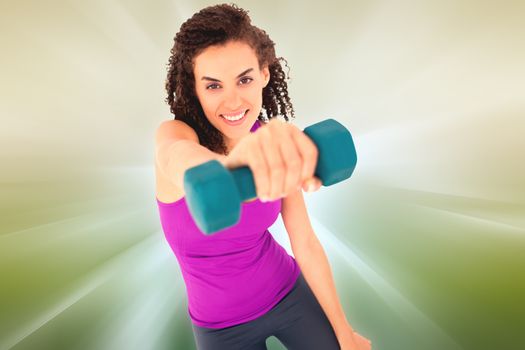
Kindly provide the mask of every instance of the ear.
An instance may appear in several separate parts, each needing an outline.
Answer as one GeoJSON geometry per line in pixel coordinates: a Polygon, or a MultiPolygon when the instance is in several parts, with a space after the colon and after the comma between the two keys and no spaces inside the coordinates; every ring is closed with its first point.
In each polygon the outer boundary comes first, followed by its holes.
{"type": "Polygon", "coordinates": [[[270,78],[270,74],[268,66],[266,66],[261,70],[262,76],[263,74],[264,83],[264,87],[266,87],[269,82],[270,78]]]}

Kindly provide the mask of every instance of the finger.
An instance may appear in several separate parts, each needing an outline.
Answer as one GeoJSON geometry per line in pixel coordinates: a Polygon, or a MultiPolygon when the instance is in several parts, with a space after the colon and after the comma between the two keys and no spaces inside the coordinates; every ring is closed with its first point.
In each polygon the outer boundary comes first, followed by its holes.
{"type": "Polygon", "coordinates": [[[318,178],[314,176],[309,179],[303,182],[302,185],[303,190],[307,192],[313,192],[319,190],[319,189],[322,185],[322,181],[318,178]]]}
{"type": "Polygon", "coordinates": [[[290,131],[288,130],[285,135],[283,140],[278,142],[280,146],[281,153],[286,165],[286,175],[284,184],[285,194],[289,194],[299,189],[301,185],[302,167],[303,160],[297,148],[298,147],[293,138],[290,131]]]}
{"type": "Polygon", "coordinates": [[[309,192],[313,191],[315,184],[315,180],[313,177],[308,179],[304,181],[303,180],[302,187],[305,192],[309,192]]]}
{"type": "Polygon", "coordinates": [[[370,349],[371,348],[371,344],[370,340],[369,340],[356,332],[354,332],[357,338],[359,343],[366,349],[370,349]]]}
{"type": "Polygon", "coordinates": [[[323,184],[322,185],[322,180],[316,177],[315,176],[316,182],[316,190],[319,190],[323,184]]]}
{"type": "Polygon", "coordinates": [[[269,185],[265,196],[270,200],[274,200],[281,197],[284,192],[284,181],[286,169],[285,166],[278,143],[274,139],[276,127],[272,129],[268,127],[261,130],[259,141],[262,152],[264,155],[268,171],[269,185]]]}
{"type": "Polygon", "coordinates": [[[301,177],[301,180],[304,181],[310,178],[314,175],[316,164],[317,166],[318,154],[318,149],[314,143],[305,133],[295,127],[291,129],[293,138],[296,143],[301,155],[303,161],[303,165],[301,177]]]}

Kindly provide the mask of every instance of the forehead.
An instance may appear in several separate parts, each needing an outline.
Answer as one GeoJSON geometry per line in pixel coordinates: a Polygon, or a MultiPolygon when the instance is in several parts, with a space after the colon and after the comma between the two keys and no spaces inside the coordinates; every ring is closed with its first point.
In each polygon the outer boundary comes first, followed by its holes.
{"type": "Polygon", "coordinates": [[[247,44],[240,42],[230,42],[224,45],[217,45],[208,47],[194,58],[194,73],[197,80],[203,76],[207,76],[216,78],[225,77],[235,77],[244,70],[248,68],[258,68],[258,60],[254,50],[247,44]]]}

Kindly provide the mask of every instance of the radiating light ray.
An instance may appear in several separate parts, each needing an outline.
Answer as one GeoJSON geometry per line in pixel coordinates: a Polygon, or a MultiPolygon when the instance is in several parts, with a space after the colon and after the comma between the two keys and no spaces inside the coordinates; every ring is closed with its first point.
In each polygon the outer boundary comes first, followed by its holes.
{"type": "Polygon", "coordinates": [[[186,316],[186,310],[183,310],[185,294],[179,292],[185,289],[179,277],[176,285],[169,283],[158,283],[159,279],[155,279],[157,283],[148,288],[145,288],[139,297],[134,299],[132,303],[119,315],[115,323],[106,328],[106,337],[101,337],[99,343],[104,344],[104,348],[112,349],[120,348],[153,349],[156,342],[160,341],[160,336],[165,330],[173,316],[179,311],[186,316]],[[106,343],[102,342],[105,338],[106,343]]]}
{"type": "MultiPolygon", "coordinates": [[[[359,35],[345,46],[345,52],[338,59],[338,66],[348,66],[348,78],[360,82],[359,88],[372,93],[369,100],[364,96],[363,104],[356,102],[360,106],[358,114],[364,114],[356,119],[382,120],[380,125],[387,125],[405,119],[419,119],[428,117],[428,112],[446,118],[450,116],[454,118],[470,112],[472,108],[484,111],[487,107],[517,105],[523,100],[525,69],[518,63],[524,60],[523,50],[515,50],[515,46],[502,39],[502,35],[514,34],[512,26],[500,20],[480,25],[481,32],[460,32],[467,35],[461,41],[454,29],[454,25],[460,28],[464,20],[452,9],[461,8],[462,4],[425,5],[413,4],[406,8],[407,12],[418,11],[425,15],[415,18],[409,15],[405,18],[413,25],[424,18],[424,23],[415,31],[408,30],[410,26],[401,25],[393,26],[391,12],[407,6],[383,3],[355,30],[359,35]],[[443,16],[451,20],[450,27],[444,29],[441,22],[443,16]],[[406,40],[388,40],[392,36],[406,37],[406,40]],[[371,66],[375,69],[358,69],[371,66]],[[506,62],[496,66],[494,62],[506,62]],[[443,40],[443,36],[449,36],[448,40],[443,40]]],[[[344,105],[342,116],[348,115],[348,106],[344,105]]],[[[354,99],[359,98],[361,91],[357,90],[354,95],[354,99]]]]}
{"type": "Polygon", "coordinates": [[[525,149],[524,139],[519,137],[518,128],[511,126],[518,121],[518,115],[502,120],[490,119],[483,115],[483,119],[463,115],[457,119],[462,122],[454,122],[445,117],[442,121],[434,118],[424,118],[420,121],[399,123],[398,125],[379,129],[355,138],[359,157],[355,174],[370,178],[385,185],[460,195],[474,196],[505,201],[518,201],[519,193],[525,190],[525,186],[510,186],[514,183],[519,184],[519,178],[525,175],[525,163],[520,161],[520,149],[525,149]],[[493,181],[497,179],[505,179],[505,181],[493,181]],[[494,133],[496,127],[501,129],[494,133]]]}
{"type": "MultiPolygon", "coordinates": [[[[476,222],[476,224],[487,226],[493,226],[496,228],[501,228],[505,230],[503,232],[513,232],[518,231],[518,233],[525,233],[525,228],[492,219],[485,218],[481,216],[463,213],[444,208],[440,208],[428,205],[420,204],[411,204],[418,207],[427,209],[433,211],[443,212],[452,217],[457,217],[465,221],[470,222],[476,222]]],[[[499,230],[494,233],[499,234],[503,231],[499,230]]]]}
{"type": "Polygon", "coordinates": [[[125,50],[130,58],[136,58],[143,62],[150,61],[152,54],[161,59],[164,55],[130,13],[127,9],[118,2],[93,1],[88,4],[81,1],[74,0],[70,1],[89,18],[92,20],[92,24],[96,25],[102,31],[116,43],[114,44],[125,50]]]}
{"type": "Polygon", "coordinates": [[[409,324],[418,327],[418,332],[423,332],[423,336],[439,337],[439,339],[448,350],[459,350],[463,348],[442,329],[407,299],[381,276],[376,272],[354,252],[355,248],[348,247],[344,242],[340,240],[319,221],[312,216],[310,216],[313,228],[323,245],[339,254],[340,257],[359,274],[364,281],[403,319],[409,324]]]}
{"type": "MultiPolygon", "coordinates": [[[[170,2],[174,9],[173,14],[177,19],[176,21],[181,24],[188,19],[197,11],[201,9],[202,7],[195,6],[195,5],[190,2],[180,1],[175,0],[170,2]]],[[[176,30],[177,32],[179,28],[177,26],[176,30]]]]}
{"type": "MultiPolygon", "coordinates": [[[[487,104],[475,109],[471,108],[468,112],[440,114],[430,112],[416,120],[412,120],[401,122],[399,121],[394,125],[385,126],[354,136],[356,143],[359,147],[360,161],[359,165],[366,170],[367,165],[376,164],[395,164],[411,162],[420,162],[424,161],[420,150],[415,150],[410,153],[398,153],[398,157],[378,157],[379,151],[386,152],[389,147],[395,146],[394,151],[410,141],[416,139],[423,138],[422,135],[431,135],[444,130],[452,134],[460,119],[462,125],[468,123],[470,120],[478,123],[478,127],[483,131],[482,126],[479,126],[479,115],[496,115],[502,105],[498,104],[491,105],[487,104]],[[410,156],[418,157],[411,159],[410,156]]],[[[426,161],[432,163],[436,159],[426,159],[426,161]]],[[[447,147],[446,143],[439,146],[447,147]]],[[[492,123],[496,123],[495,119],[492,123]]]]}
{"type": "MultiPolygon", "coordinates": [[[[428,89],[432,92],[447,97],[447,104],[437,105],[441,109],[437,111],[438,116],[452,121],[463,115],[473,115],[488,110],[497,110],[506,106],[523,102],[523,93],[525,73],[525,69],[520,71],[515,69],[516,65],[511,64],[499,67],[495,70],[481,69],[486,65],[490,65],[495,58],[500,58],[506,54],[493,50],[487,51],[488,43],[499,43],[494,38],[476,37],[459,45],[447,47],[447,51],[440,51],[437,55],[433,55],[427,64],[423,65],[421,69],[417,70],[405,79],[400,81],[392,90],[387,93],[373,106],[374,110],[382,110],[386,113],[392,110],[393,106],[400,102],[404,104],[409,97],[417,94],[420,89],[428,89]],[[471,78],[458,80],[455,85],[447,87],[445,77],[453,77],[464,76],[471,78]],[[479,101],[478,96],[486,95],[490,91],[491,98],[479,101]],[[463,85],[469,88],[460,95],[452,92],[462,89],[463,85]],[[507,89],[500,89],[503,84],[507,89]],[[462,104],[459,98],[464,99],[462,104]],[[492,84],[486,84],[489,80],[492,84]],[[475,56],[476,61],[472,62],[475,56]]],[[[506,60],[510,59],[520,61],[523,54],[519,53],[514,57],[502,57],[506,60]]],[[[429,99],[429,95],[423,97],[429,99]]]]}
{"type": "MultiPolygon", "coordinates": [[[[435,113],[430,111],[416,120],[398,121],[393,125],[383,126],[355,136],[354,138],[356,142],[360,147],[361,160],[368,162],[366,164],[376,161],[398,162],[406,160],[407,154],[399,154],[400,157],[388,159],[378,159],[367,155],[374,151],[377,151],[377,147],[394,144],[399,147],[399,143],[407,142],[408,137],[414,138],[421,137],[421,135],[429,135],[438,131],[448,130],[451,134],[457,126],[459,120],[462,125],[471,122],[478,123],[477,127],[482,131],[484,126],[480,124],[480,115],[487,119],[491,116],[497,115],[501,109],[503,102],[496,102],[491,105],[487,103],[478,108],[471,107],[468,111],[442,113],[435,113]]],[[[495,124],[497,120],[492,119],[492,123],[495,124]]]]}
{"type": "Polygon", "coordinates": [[[57,229],[56,234],[64,233],[64,232],[69,234],[72,232],[77,233],[88,230],[92,230],[98,227],[106,225],[110,223],[117,222],[139,212],[143,212],[148,209],[141,206],[141,208],[129,211],[129,210],[124,213],[116,216],[115,213],[101,215],[100,212],[91,213],[78,215],[59,220],[53,221],[43,224],[16,231],[8,232],[0,235],[0,241],[3,239],[13,238],[13,236],[24,234],[37,234],[44,229],[53,228],[57,229]],[[107,218],[102,219],[105,215],[107,218]]]}
{"type": "Polygon", "coordinates": [[[109,316],[103,319],[95,331],[97,336],[94,340],[93,348],[102,349],[154,349],[157,342],[161,341],[161,337],[173,315],[184,305],[184,287],[180,273],[171,274],[174,278],[158,278],[166,273],[162,268],[168,268],[166,262],[173,258],[166,246],[164,241],[158,239],[156,244],[145,250],[141,256],[135,258],[134,265],[126,267],[134,272],[131,274],[122,274],[115,279],[110,287],[112,294],[116,291],[124,298],[123,307],[117,307],[107,312],[109,316]]]}
{"type": "Polygon", "coordinates": [[[437,192],[393,186],[385,186],[375,183],[368,183],[361,178],[359,183],[366,183],[366,186],[374,191],[381,191],[402,200],[405,203],[430,210],[436,210],[459,215],[487,223],[499,226],[507,229],[523,231],[525,228],[525,204],[506,201],[493,200],[484,198],[460,195],[454,195],[444,192],[437,192]]]}
{"type": "Polygon", "coordinates": [[[134,262],[139,255],[151,245],[158,241],[158,235],[151,235],[131,247],[125,251],[114,257],[90,273],[84,276],[71,287],[72,292],[50,307],[32,320],[20,327],[16,333],[7,336],[0,341],[0,349],[10,349],[50,322],[56,317],[106,282],[128,268],[128,266],[134,262]]]}
{"type": "Polygon", "coordinates": [[[183,299],[177,295],[177,289],[180,290],[180,282],[178,288],[169,288],[164,284],[156,284],[145,289],[139,297],[134,297],[132,301],[126,305],[125,311],[113,316],[113,320],[106,324],[107,326],[97,332],[96,345],[94,348],[101,349],[155,349],[154,345],[161,340],[161,336],[169,324],[172,317],[178,311],[183,311],[183,299]]]}

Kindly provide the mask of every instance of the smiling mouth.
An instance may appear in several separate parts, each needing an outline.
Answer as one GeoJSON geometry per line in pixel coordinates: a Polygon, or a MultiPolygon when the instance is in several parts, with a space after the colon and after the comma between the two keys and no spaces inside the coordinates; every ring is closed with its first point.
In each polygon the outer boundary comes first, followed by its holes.
{"type": "Polygon", "coordinates": [[[246,115],[249,110],[244,110],[244,111],[238,114],[234,115],[228,115],[220,114],[221,117],[229,121],[236,121],[241,119],[246,115]]]}

